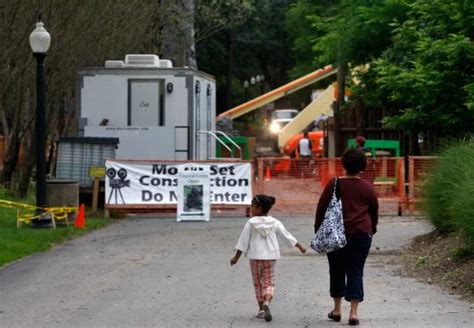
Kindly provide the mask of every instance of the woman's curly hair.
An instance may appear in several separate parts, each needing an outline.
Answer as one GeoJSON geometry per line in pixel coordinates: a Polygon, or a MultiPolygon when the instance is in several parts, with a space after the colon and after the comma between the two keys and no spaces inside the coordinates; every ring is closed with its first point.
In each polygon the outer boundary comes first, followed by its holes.
{"type": "Polygon", "coordinates": [[[366,156],[363,151],[355,148],[350,148],[345,151],[342,156],[342,163],[344,167],[348,174],[353,175],[357,174],[365,170],[367,164],[367,160],[366,156]]]}

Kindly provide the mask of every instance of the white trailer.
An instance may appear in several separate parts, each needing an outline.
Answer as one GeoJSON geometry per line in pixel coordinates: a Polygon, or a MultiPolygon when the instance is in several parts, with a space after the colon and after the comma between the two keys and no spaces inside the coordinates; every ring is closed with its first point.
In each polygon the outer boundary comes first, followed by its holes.
{"type": "Polygon", "coordinates": [[[77,75],[77,101],[79,129],[79,135],[87,137],[109,137],[120,138],[116,154],[117,158],[130,159],[192,160],[205,160],[215,157],[215,139],[208,133],[202,131],[215,131],[216,104],[215,97],[216,92],[215,79],[208,74],[187,68],[173,68],[169,60],[161,60],[155,55],[127,55],[124,61],[107,61],[104,68],[92,68],[80,70],[77,75]]]}

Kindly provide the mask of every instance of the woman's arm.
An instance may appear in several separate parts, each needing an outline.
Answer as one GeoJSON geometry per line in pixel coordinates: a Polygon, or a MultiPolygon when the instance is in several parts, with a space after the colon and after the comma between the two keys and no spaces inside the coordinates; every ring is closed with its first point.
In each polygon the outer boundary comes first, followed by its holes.
{"type": "Polygon", "coordinates": [[[368,211],[371,218],[372,234],[374,234],[377,232],[378,216],[378,210],[379,208],[378,199],[374,189],[372,187],[371,192],[371,196],[370,198],[368,211]]]}

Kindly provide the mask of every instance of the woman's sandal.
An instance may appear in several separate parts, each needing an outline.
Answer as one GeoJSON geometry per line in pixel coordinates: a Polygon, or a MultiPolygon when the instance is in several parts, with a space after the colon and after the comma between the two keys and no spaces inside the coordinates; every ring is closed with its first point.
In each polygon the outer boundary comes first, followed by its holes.
{"type": "Polygon", "coordinates": [[[328,313],[328,318],[336,322],[339,322],[341,319],[341,315],[337,315],[333,314],[333,311],[332,311],[328,313]]]}
{"type": "Polygon", "coordinates": [[[360,321],[359,323],[359,319],[349,319],[348,324],[351,326],[355,326],[359,325],[360,321]]]}

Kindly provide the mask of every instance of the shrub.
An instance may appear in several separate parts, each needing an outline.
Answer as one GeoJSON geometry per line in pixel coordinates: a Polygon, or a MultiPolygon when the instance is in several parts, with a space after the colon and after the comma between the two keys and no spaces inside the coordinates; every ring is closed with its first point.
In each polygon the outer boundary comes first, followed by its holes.
{"type": "MultiPolygon", "coordinates": [[[[453,199],[452,206],[450,210],[452,214],[453,218],[453,223],[456,230],[461,231],[467,238],[470,245],[468,245],[468,249],[472,249],[474,245],[474,197],[473,199],[474,191],[474,176],[471,176],[470,178],[463,181],[459,186],[459,192],[457,196],[453,199]]],[[[474,173],[474,167],[470,170],[474,173]]]]}
{"type": "Polygon", "coordinates": [[[444,233],[451,232],[456,230],[465,232],[467,237],[474,241],[474,204],[473,200],[474,190],[474,142],[463,142],[449,146],[441,153],[432,173],[427,182],[425,189],[425,210],[430,220],[439,231],[444,233]]]}

